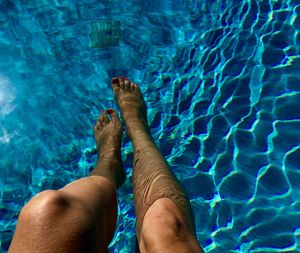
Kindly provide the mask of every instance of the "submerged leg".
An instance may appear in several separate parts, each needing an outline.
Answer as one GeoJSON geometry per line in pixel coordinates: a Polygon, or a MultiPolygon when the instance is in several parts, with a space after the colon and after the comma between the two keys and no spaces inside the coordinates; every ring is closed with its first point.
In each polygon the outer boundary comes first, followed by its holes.
{"type": "Polygon", "coordinates": [[[31,252],[40,253],[82,253],[89,252],[93,253],[108,252],[108,246],[113,236],[116,222],[117,212],[116,187],[123,183],[125,175],[122,166],[120,151],[122,132],[121,124],[116,112],[110,109],[106,112],[103,112],[94,128],[99,156],[99,161],[95,169],[91,172],[91,176],[86,177],[75,181],[67,185],[58,191],[50,190],[45,191],[38,194],[29,201],[21,211],[15,233],[9,249],[10,253],[18,252],[27,253],[31,252]],[[109,113],[111,119],[105,114],[109,113]]]}
{"type": "Polygon", "coordinates": [[[152,139],[147,121],[147,116],[146,105],[140,90],[138,86],[125,78],[113,78],[112,83],[115,97],[126,125],[127,132],[133,143],[134,151],[133,181],[135,204],[137,219],[137,236],[141,252],[171,252],[202,252],[200,247],[195,238],[194,233],[194,223],[190,203],[183,189],[171,171],[167,162],[163,157],[152,139]]]}

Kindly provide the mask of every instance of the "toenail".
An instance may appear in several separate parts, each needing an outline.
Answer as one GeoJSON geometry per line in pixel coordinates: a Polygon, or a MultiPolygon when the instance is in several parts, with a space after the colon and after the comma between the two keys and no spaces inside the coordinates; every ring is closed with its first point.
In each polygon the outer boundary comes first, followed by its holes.
{"type": "Polygon", "coordinates": [[[113,109],[109,109],[106,111],[110,114],[114,113],[114,110],[113,109]]]}

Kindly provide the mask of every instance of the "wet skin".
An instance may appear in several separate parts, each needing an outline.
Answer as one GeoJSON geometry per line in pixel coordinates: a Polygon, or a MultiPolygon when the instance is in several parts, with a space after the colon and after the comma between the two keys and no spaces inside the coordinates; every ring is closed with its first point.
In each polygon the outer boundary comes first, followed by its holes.
{"type": "MultiPolygon", "coordinates": [[[[99,160],[96,166],[88,177],[79,179],[56,191],[52,190],[43,191],[31,199],[23,208],[20,213],[17,227],[10,247],[9,252],[38,253],[79,253],[87,252],[91,253],[108,252],[108,245],[113,237],[116,224],[117,208],[116,189],[121,186],[125,179],[121,156],[122,124],[117,114],[112,108],[102,112],[94,128],[99,160]]],[[[145,101],[138,85],[124,77],[112,78],[112,89],[126,127],[126,131],[133,144],[134,150],[133,173],[133,183],[134,197],[137,220],[136,232],[139,246],[141,252],[203,252],[194,235],[194,222],[189,201],[182,187],[170,169],[168,164],[159,151],[151,136],[147,120],[147,111],[145,101]]]]}

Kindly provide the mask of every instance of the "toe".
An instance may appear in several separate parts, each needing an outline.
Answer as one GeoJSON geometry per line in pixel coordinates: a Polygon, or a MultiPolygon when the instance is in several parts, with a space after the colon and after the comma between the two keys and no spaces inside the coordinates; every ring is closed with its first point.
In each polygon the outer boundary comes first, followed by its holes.
{"type": "Polygon", "coordinates": [[[135,85],[131,80],[130,83],[130,90],[135,90],[135,85]]]}
{"type": "Polygon", "coordinates": [[[95,132],[100,130],[101,128],[99,120],[98,120],[94,127],[94,130],[95,132]]]}
{"type": "Polygon", "coordinates": [[[104,114],[103,118],[104,124],[106,124],[110,123],[110,120],[108,116],[106,111],[104,111],[103,114],[104,114]]]}
{"type": "Polygon", "coordinates": [[[124,79],[125,89],[128,90],[130,89],[130,81],[126,78],[124,79]]]}
{"type": "Polygon", "coordinates": [[[98,122],[100,125],[101,126],[102,126],[104,122],[103,117],[104,119],[104,116],[103,111],[98,120],[98,122]]]}
{"type": "Polygon", "coordinates": [[[113,77],[115,78],[112,78],[111,84],[112,84],[113,89],[121,87],[119,85],[119,81],[117,77],[113,77]]]}
{"type": "Polygon", "coordinates": [[[118,79],[120,88],[123,89],[125,89],[125,85],[124,78],[123,77],[119,77],[118,79]]]}
{"type": "Polygon", "coordinates": [[[111,118],[112,120],[113,121],[118,120],[119,121],[120,120],[116,111],[110,108],[110,109],[107,110],[107,112],[111,118]]]}
{"type": "Polygon", "coordinates": [[[102,111],[102,113],[99,118],[98,123],[99,121],[100,127],[101,127],[105,126],[108,122],[109,124],[109,119],[105,111],[102,111]]]}

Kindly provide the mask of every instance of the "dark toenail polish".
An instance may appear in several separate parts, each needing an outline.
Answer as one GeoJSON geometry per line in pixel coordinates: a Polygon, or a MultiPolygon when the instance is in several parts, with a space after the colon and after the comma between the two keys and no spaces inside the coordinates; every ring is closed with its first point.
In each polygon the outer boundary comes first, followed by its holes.
{"type": "Polygon", "coordinates": [[[114,112],[113,109],[109,109],[106,111],[110,114],[112,114],[114,112]]]}

